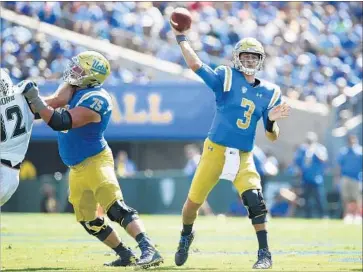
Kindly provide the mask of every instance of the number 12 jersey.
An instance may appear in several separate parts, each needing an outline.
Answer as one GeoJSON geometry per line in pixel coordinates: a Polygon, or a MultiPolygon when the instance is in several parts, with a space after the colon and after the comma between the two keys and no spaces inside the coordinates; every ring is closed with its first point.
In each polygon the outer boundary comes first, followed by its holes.
{"type": "Polygon", "coordinates": [[[31,135],[34,118],[34,115],[25,97],[20,93],[20,89],[15,86],[13,95],[0,98],[0,132],[1,130],[0,139],[0,158],[2,159],[11,161],[13,165],[15,165],[23,161],[28,148],[29,142],[31,135]]]}

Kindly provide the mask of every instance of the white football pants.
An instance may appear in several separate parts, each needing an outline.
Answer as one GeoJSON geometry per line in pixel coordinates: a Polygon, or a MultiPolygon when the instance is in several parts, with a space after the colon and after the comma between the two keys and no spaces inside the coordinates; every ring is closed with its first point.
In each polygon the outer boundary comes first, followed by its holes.
{"type": "Polygon", "coordinates": [[[16,190],[19,184],[19,170],[8,167],[1,164],[0,165],[0,207],[6,203],[14,193],[16,190]]]}

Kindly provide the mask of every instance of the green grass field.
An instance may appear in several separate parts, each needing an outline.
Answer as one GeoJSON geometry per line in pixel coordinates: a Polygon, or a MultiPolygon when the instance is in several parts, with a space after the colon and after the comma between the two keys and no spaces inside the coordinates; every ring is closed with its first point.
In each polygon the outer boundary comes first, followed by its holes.
{"type": "MultiPolygon", "coordinates": [[[[134,271],[134,268],[106,268],[101,265],[105,262],[116,258],[112,251],[102,244],[95,238],[88,235],[80,225],[76,223],[73,215],[67,214],[14,214],[2,213],[1,218],[1,271],[134,271]]],[[[149,233],[152,238],[165,258],[164,264],[158,268],[152,268],[151,271],[181,271],[185,272],[208,271],[216,272],[239,271],[250,271],[256,257],[257,242],[251,225],[247,218],[233,218],[199,217],[196,225],[197,235],[192,247],[192,252],[185,266],[180,267],[174,266],[174,254],[179,239],[180,221],[180,216],[142,216],[149,233]]],[[[344,225],[341,221],[327,220],[272,219],[269,228],[270,246],[272,251],[274,264],[272,271],[362,271],[362,226],[356,225],[344,225]]],[[[116,228],[125,242],[139,253],[136,243],[128,237],[121,227],[116,228]]]]}

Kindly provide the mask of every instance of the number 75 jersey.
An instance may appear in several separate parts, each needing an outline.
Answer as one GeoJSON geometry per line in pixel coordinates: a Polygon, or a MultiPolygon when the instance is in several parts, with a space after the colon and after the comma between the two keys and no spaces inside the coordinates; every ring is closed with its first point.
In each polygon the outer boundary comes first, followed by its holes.
{"type": "Polygon", "coordinates": [[[1,131],[0,138],[0,158],[2,159],[11,161],[15,165],[23,161],[28,148],[28,146],[31,135],[34,117],[34,115],[30,109],[30,107],[25,98],[16,87],[14,87],[15,91],[13,95],[4,97],[0,97],[0,127],[1,131]]]}
{"type": "Polygon", "coordinates": [[[208,138],[212,141],[221,145],[238,149],[245,152],[249,152],[253,149],[257,124],[262,116],[266,129],[268,114],[269,110],[281,103],[281,93],[280,88],[276,85],[263,80],[257,79],[253,86],[247,82],[244,75],[236,69],[226,66],[220,66],[213,70],[208,66],[204,64],[196,72],[213,91],[216,98],[216,111],[212,125],[208,134],[208,138]]]}
{"type": "Polygon", "coordinates": [[[96,123],[89,123],[81,127],[71,129],[67,131],[62,131],[58,133],[58,139],[59,153],[62,160],[66,165],[71,166],[79,164],[84,160],[99,153],[108,146],[104,136],[104,132],[108,125],[112,112],[112,98],[105,90],[99,87],[77,90],[69,102],[68,109],[72,109],[78,107],[84,107],[97,113],[100,117],[100,122],[96,123]]]}

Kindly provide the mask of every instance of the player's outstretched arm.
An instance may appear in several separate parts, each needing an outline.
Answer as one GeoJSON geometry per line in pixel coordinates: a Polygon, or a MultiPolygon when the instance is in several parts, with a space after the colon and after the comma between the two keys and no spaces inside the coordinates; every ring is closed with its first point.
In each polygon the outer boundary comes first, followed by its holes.
{"type": "Polygon", "coordinates": [[[63,107],[68,104],[76,89],[76,87],[71,85],[70,84],[65,82],[61,84],[54,94],[49,97],[43,98],[47,105],[54,109],[58,108],[63,107]]]}
{"type": "Polygon", "coordinates": [[[30,81],[25,84],[23,91],[23,95],[28,99],[34,109],[40,116],[53,130],[58,131],[62,131],[80,127],[92,122],[99,122],[101,119],[100,115],[96,112],[84,107],[76,107],[73,109],[68,111],[66,110],[59,112],[50,107],[46,103],[43,99],[39,97],[39,90],[36,83],[30,81]]]}

